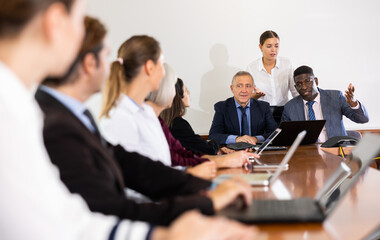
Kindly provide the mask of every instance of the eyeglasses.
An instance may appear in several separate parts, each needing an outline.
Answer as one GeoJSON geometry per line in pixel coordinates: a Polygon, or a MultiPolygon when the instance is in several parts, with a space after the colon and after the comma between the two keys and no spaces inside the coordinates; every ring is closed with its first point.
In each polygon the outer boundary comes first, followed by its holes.
{"type": "Polygon", "coordinates": [[[313,84],[314,78],[315,77],[310,77],[310,78],[302,80],[303,81],[298,81],[295,85],[296,88],[302,88],[305,83],[306,85],[307,86],[311,86],[313,84]]]}

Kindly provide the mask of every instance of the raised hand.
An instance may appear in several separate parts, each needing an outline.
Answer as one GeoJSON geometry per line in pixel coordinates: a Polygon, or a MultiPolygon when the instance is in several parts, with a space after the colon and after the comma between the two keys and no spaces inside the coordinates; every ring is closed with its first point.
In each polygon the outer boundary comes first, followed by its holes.
{"type": "Polygon", "coordinates": [[[353,85],[350,83],[347,90],[345,92],[346,102],[352,107],[356,107],[358,103],[356,99],[354,97],[354,93],[355,89],[353,85]]]}

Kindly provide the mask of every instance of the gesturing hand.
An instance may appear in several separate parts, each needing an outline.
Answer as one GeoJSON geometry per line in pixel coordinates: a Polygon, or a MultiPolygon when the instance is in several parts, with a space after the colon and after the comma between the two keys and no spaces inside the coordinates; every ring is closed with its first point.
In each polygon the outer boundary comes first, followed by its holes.
{"type": "Polygon", "coordinates": [[[356,99],[354,97],[354,93],[355,89],[353,85],[350,83],[347,90],[345,92],[346,102],[352,107],[356,107],[358,103],[356,99]]]}

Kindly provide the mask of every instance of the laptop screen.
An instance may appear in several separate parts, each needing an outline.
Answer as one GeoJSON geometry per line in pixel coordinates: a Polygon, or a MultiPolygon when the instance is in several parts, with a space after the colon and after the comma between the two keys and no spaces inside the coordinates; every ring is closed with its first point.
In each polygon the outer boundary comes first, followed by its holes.
{"type": "Polygon", "coordinates": [[[324,209],[327,214],[333,210],[338,203],[344,196],[353,186],[365,171],[372,161],[375,156],[380,153],[380,137],[372,134],[366,134],[358,144],[353,150],[351,156],[349,156],[336,172],[333,175],[326,184],[331,186],[331,190],[326,186],[318,193],[315,199],[319,202],[320,206],[324,209]],[[342,166],[348,167],[350,173],[346,175],[339,169],[342,169],[342,166]],[[334,182],[335,180],[336,184],[329,184],[329,182],[334,182]],[[340,175],[341,179],[339,179],[339,172],[343,173],[340,175]]]}
{"type": "Polygon", "coordinates": [[[261,146],[257,149],[256,154],[260,155],[265,149],[276,137],[281,131],[280,127],[279,129],[278,127],[277,129],[273,131],[269,137],[263,142],[261,146]]]}

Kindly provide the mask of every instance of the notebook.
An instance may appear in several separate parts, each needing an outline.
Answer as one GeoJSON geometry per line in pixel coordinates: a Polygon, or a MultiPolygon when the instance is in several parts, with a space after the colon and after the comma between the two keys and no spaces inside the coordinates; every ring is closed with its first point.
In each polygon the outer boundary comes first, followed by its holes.
{"type": "MultiPolygon", "coordinates": [[[[245,174],[241,174],[239,175],[253,186],[267,186],[274,182],[279,176],[284,169],[298,147],[302,140],[305,136],[306,135],[306,131],[301,131],[303,132],[299,133],[296,139],[286,154],[277,168],[274,174],[268,173],[255,173],[245,174]]],[[[229,174],[223,174],[212,180],[217,183],[220,183],[230,178],[235,175],[229,174]]]]}
{"type": "Polygon", "coordinates": [[[380,137],[373,134],[366,134],[354,149],[349,159],[350,163],[350,167],[346,164],[343,161],[338,168],[328,180],[314,198],[303,198],[287,200],[280,200],[276,199],[270,200],[253,200],[249,207],[244,209],[240,206],[235,205],[227,207],[218,213],[218,214],[247,223],[263,223],[286,222],[322,222],[335,208],[351,187],[352,188],[359,178],[365,171],[372,161],[373,157],[379,153],[380,149],[380,137]]]}
{"type": "Polygon", "coordinates": [[[312,144],[316,143],[320,134],[321,130],[322,130],[326,120],[308,120],[306,121],[295,121],[281,122],[279,127],[283,131],[273,140],[272,145],[279,146],[287,146],[291,145],[296,138],[298,133],[306,129],[307,133],[304,139],[301,143],[301,145],[312,144]]]}

